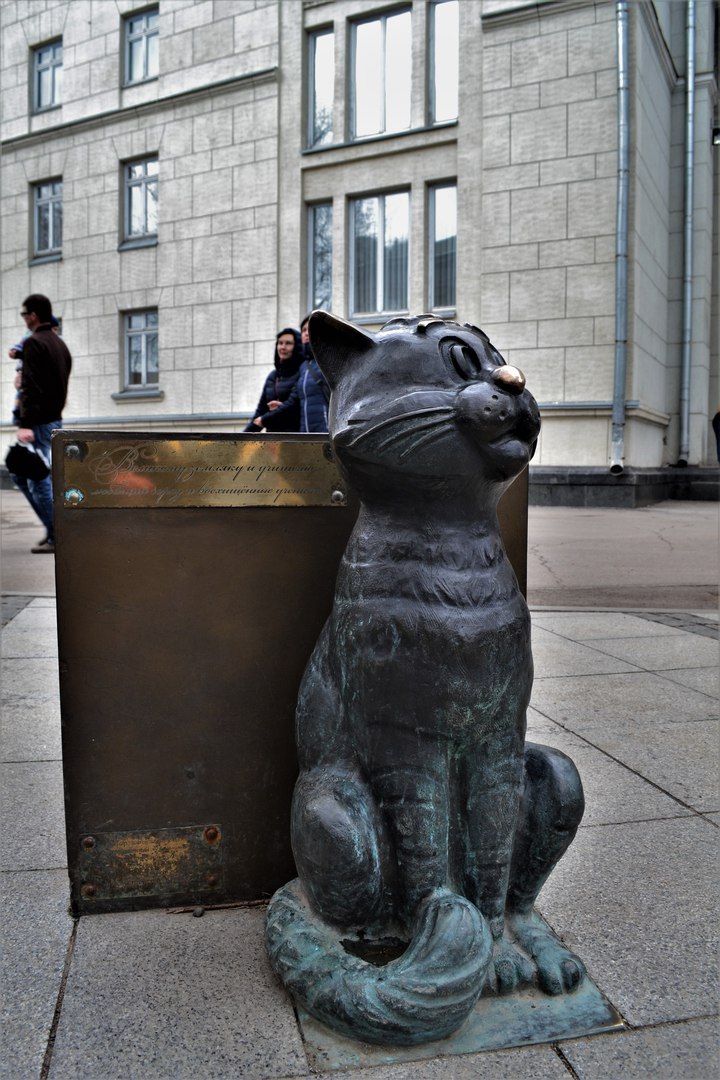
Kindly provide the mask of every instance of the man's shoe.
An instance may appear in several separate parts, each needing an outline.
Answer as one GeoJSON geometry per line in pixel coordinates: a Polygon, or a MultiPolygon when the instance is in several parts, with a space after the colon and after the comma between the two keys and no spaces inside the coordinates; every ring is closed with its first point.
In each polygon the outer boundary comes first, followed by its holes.
{"type": "Polygon", "coordinates": [[[31,553],[47,553],[54,554],[55,550],[55,544],[46,538],[35,546],[31,548],[31,553]]]}

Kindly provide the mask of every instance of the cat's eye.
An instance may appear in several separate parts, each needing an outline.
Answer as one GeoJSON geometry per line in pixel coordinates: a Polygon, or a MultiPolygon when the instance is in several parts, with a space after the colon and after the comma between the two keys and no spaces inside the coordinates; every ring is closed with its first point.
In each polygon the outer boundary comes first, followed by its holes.
{"type": "Polygon", "coordinates": [[[455,370],[460,377],[466,380],[476,379],[479,375],[481,371],[481,365],[477,356],[474,351],[465,345],[455,343],[450,346],[449,353],[449,357],[455,370]]]}

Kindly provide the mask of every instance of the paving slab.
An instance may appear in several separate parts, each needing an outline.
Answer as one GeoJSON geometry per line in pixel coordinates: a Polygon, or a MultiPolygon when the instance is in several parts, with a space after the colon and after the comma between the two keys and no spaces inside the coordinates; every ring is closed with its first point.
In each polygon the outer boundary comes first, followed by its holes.
{"type": "Polygon", "coordinates": [[[35,1079],[40,1076],[58,997],[67,952],[73,929],[73,922],[68,913],[68,880],[64,870],[2,874],[3,943],[0,982],[3,990],[0,1011],[0,1076],[13,1080],[35,1079]]]}
{"type": "Polygon", "coordinates": [[[596,649],[609,655],[626,661],[638,667],[653,671],[666,671],[674,669],[707,668],[717,669],[719,655],[718,642],[706,637],[686,633],[678,636],[647,636],[618,640],[604,640],[595,642],[596,649]]]}
{"type": "Polygon", "coordinates": [[[562,1044],[562,1052],[573,1067],[579,1080],[691,1080],[708,1080],[712,1072],[712,1061],[717,1065],[720,1031],[717,1017],[637,1030],[625,1034],[621,1041],[605,1035],[562,1044]]]}
{"type": "Polygon", "coordinates": [[[2,688],[3,701],[12,702],[22,699],[33,701],[45,701],[58,698],[58,658],[46,658],[17,658],[3,659],[0,668],[0,684],[2,688]]]}
{"type": "Polygon", "coordinates": [[[3,704],[0,738],[1,761],[10,762],[60,760],[62,756],[60,706],[58,699],[34,703],[22,699],[12,704],[3,704]]]}
{"type": "Polygon", "coordinates": [[[543,628],[534,628],[532,636],[532,647],[536,678],[544,678],[560,675],[564,676],[598,674],[619,673],[639,670],[638,665],[614,658],[603,650],[563,638],[543,628]]]}
{"type": "Polygon", "coordinates": [[[105,1080],[226,1080],[233,1078],[287,1077],[306,1075],[308,1067],[291,1002],[272,973],[263,945],[264,908],[206,912],[202,918],[158,912],[128,913],[87,917],[80,921],[49,1073],[50,1080],[96,1077],[105,1080]]]}
{"type": "Polygon", "coordinates": [[[450,1058],[442,1056],[430,1060],[406,1062],[398,1064],[356,1068],[341,1073],[325,1071],[313,1072],[313,1076],[346,1077],[350,1080],[525,1080],[569,1080],[568,1072],[554,1048],[548,1046],[469,1054],[450,1058]]]}
{"type": "Polygon", "coordinates": [[[709,696],[714,702],[717,716],[718,699],[720,692],[720,670],[716,667],[709,668],[675,669],[668,671],[663,671],[661,676],[675,683],[696,690],[709,696]]]}
{"type": "Polygon", "coordinates": [[[588,642],[609,638],[631,638],[651,632],[665,636],[671,636],[681,634],[686,631],[676,626],[650,623],[657,629],[650,631],[647,627],[647,620],[633,614],[616,611],[599,612],[573,610],[575,611],[532,611],[532,627],[544,628],[559,636],[580,642],[588,642]]]}
{"type": "Polygon", "coordinates": [[[717,938],[717,882],[718,828],[701,817],[684,818],[580,829],[571,847],[555,869],[539,897],[538,908],[556,932],[582,958],[596,984],[631,1025],[640,1026],[707,1016],[716,1010],[718,989],[717,938]]]}
{"type": "Polygon", "coordinates": [[[634,771],[581,738],[566,731],[531,710],[528,725],[528,739],[560,750],[571,758],[580,773],[585,795],[585,810],[581,827],[691,815],[692,809],[685,807],[634,771]]]}
{"type": "Polygon", "coordinates": [[[0,768],[2,790],[0,794],[0,817],[4,825],[0,836],[0,870],[46,870],[67,867],[62,767],[61,761],[4,763],[0,768]]]}
{"type": "Polygon", "coordinates": [[[705,694],[686,688],[650,672],[632,672],[599,676],[591,675],[579,677],[536,677],[531,701],[534,708],[572,730],[583,730],[592,725],[606,725],[618,722],[645,724],[661,721],[684,723],[714,719],[717,714],[715,703],[705,694]]]}
{"type": "Polygon", "coordinates": [[[7,659],[40,657],[47,658],[57,657],[58,648],[56,631],[54,626],[46,626],[26,627],[19,624],[20,615],[15,621],[2,632],[2,656],[7,659]]]}

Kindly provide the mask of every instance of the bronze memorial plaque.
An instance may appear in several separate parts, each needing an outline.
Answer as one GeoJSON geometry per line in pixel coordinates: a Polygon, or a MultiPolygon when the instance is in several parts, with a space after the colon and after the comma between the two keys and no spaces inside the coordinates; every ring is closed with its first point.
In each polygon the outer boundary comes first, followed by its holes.
{"type": "Polygon", "coordinates": [[[233,440],[129,437],[110,442],[106,439],[73,439],[64,445],[64,474],[63,497],[66,506],[87,509],[118,507],[134,508],[224,506],[316,506],[344,504],[345,492],[327,440],[319,446],[316,438],[299,436],[289,442],[250,434],[233,440]]]}
{"type": "MultiPolygon", "coordinates": [[[[76,914],[180,904],[207,905],[267,898],[295,873],[290,844],[290,801],[297,772],[293,717],[301,675],[332,605],[337,568],[357,515],[358,503],[333,462],[328,438],[314,435],[172,435],[64,430],[53,438],[59,659],[67,839],[72,906],[76,914]]],[[[500,507],[504,540],[522,587],[525,580],[527,481],[524,473],[505,494],[500,507]]]]}

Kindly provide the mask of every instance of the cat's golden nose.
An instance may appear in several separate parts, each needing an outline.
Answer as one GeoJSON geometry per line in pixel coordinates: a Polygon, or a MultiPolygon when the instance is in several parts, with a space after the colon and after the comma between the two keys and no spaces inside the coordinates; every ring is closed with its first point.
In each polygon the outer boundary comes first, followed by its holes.
{"type": "Polygon", "coordinates": [[[526,382],[524,374],[518,369],[510,365],[505,365],[497,367],[493,370],[492,375],[493,380],[502,387],[512,393],[520,394],[523,390],[526,382]]]}

